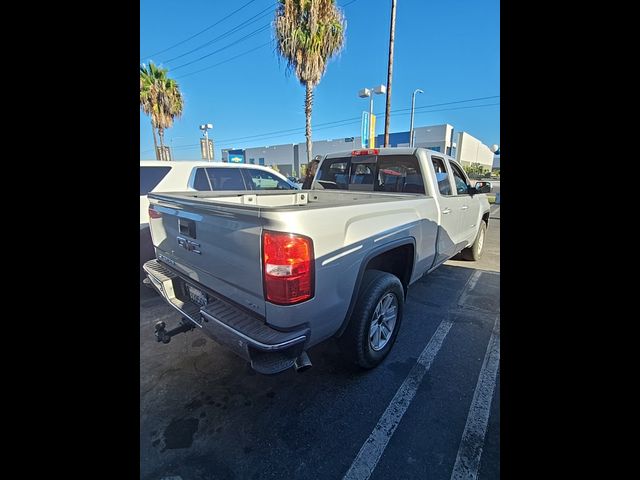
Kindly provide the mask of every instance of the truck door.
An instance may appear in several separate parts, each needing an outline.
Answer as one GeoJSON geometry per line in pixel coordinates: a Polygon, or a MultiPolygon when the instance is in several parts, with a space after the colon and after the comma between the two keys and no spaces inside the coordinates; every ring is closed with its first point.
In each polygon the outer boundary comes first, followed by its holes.
{"type": "Polygon", "coordinates": [[[477,233],[480,210],[480,204],[478,200],[473,198],[468,194],[467,187],[470,183],[463,170],[457,163],[450,161],[451,166],[456,189],[456,195],[462,202],[459,213],[460,219],[461,239],[468,244],[472,244],[477,233]]]}
{"type": "Polygon", "coordinates": [[[440,226],[438,234],[437,255],[435,264],[441,263],[454,255],[460,250],[464,241],[461,231],[462,224],[461,219],[461,214],[465,203],[465,199],[457,195],[455,185],[450,167],[442,157],[432,155],[431,159],[434,171],[436,183],[439,195],[440,213],[440,226]]]}

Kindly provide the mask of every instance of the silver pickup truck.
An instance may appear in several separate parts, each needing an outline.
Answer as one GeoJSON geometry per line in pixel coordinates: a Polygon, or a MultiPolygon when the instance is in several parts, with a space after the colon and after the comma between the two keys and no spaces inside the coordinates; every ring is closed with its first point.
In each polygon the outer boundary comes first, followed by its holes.
{"type": "Polygon", "coordinates": [[[198,328],[248,361],[258,373],[276,373],[292,367],[299,371],[311,367],[307,349],[334,336],[348,359],[365,368],[373,368],[385,358],[394,343],[400,327],[407,290],[411,284],[459,252],[470,261],[481,257],[490,212],[487,197],[473,189],[464,171],[451,157],[421,148],[381,148],[328,154],[319,162],[311,189],[292,192],[269,191],[183,192],[149,194],[149,220],[156,257],[143,265],[150,283],[182,316],[182,323],[168,331],[163,321],[155,325],[157,340],[167,343],[175,334],[198,328]]]}

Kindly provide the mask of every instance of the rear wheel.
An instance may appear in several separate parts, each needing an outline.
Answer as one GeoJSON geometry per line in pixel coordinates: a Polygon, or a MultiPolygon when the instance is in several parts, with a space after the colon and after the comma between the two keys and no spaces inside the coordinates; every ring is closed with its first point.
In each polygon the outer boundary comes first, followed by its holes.
{"type": "Polygon", "coordinates": [[[356,304],[347,328],[339,340],[340,347],[344,355],[348,360],[368,369],[375,367],[386,357],[395,342],[402,318],[404,303],[404,290],[401,282],[397,277],[389,273],[376,270],[367,270],[364,275],[356,304]]]}
{"type": "Polygon", "coordinates": [[[487,224],[483,221],[481,221],[480,227],[473,245],[462,250],[462,254],[464,259],[472,261],[476,261],[480,259],[483,253],[486,233],[486,226],[487,224]]]}

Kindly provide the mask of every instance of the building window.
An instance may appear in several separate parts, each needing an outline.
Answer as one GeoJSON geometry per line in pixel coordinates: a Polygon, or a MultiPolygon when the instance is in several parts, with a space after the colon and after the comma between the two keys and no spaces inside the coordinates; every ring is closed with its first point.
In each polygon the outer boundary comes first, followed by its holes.
{"type": "Polygon", "coordinates": [[[260,159],[259,157],[259,165],[265,165],[265,159],[261,157],[260,159]]]}
{"type": "Polygon", "coordinates": [[[249,163],[251,164],[255,164],[255,159],[253,158],[249,158],[249,163]]]}
{"type": "Polygon", "coordinates": [[[432,150],[438,152],[440,152],[440,146],[430,146],[425,148],[428,148],[426,149],[432,150]]]}

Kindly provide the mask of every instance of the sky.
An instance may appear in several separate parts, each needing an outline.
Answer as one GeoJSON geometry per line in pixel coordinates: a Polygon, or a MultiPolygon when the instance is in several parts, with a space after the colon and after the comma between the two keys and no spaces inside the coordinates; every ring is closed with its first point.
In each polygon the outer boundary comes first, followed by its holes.
{"type": "MultiPolygon", "coordinates": [[[[165,144],[172,146],[176,160],[197,160],[200,156],[199,140],[202,135],[198,125],[209,122],[215,126],[208,134],[215,141],[215,158],[220,161],[222,148],[242,148],[305,142],[304,88],[276,54],[272,25],[275,0],[140,0],[140,63],[153,62],[168,69],[169,76],[176,79],[184,96],[184,113],[165,134],[165,144]]],[[[500,111],[499,0],[397,0],[395,41],[391,101],[390,132],[409,131],[411,94],[418,87],[425,92],[416,96],[415,127],[448,123],[458,132],[465,131],[489,145],[500,144],[500,111]]],[[[391,0],[337,0],[347,22],[345,47],[328,64],[324,76],[314,92],[312,131],[314,140],[335,139],[360,135],[360,115],[369,108],[369,99],[357,97],[360,89],[386,83],[387,72],[391,0]]],[[[153,140],[149,118],[140,111],[140,159],[153,159],[153,140]]],[[[384,133],[385,95],[375,95],[374,112],[377,116],[377,134],[384,133]]]]}

